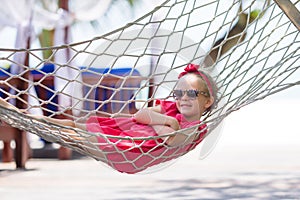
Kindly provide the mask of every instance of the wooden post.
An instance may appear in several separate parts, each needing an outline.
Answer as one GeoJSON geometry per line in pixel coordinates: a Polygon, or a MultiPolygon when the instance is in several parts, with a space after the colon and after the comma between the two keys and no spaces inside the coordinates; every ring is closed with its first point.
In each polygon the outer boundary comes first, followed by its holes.
{"type": "Polygon", "coordinates": [[[298,9],[295,6],[290,0],[274,0],[274,1],[281,9],[286,15],[290,20],[296,27],[300,32],[300,13],[298,9]]]}
{"type": "MultiPolygon", "coordinates": [[[[58,158],[61,160],[66,160],[71,158],[72,154],[72,153],[71,149],[61,146],[58,153],[58,158]]],[[[59,7],[67,11],[69,11],[69,0],[60,0],[59,3],[59,7]]],[[[70,41],[68,41],[69,34],[68,36],[70,26],[66,26],[65,29],[64,39],[64,43],[66,44],[70,41]]],[[[70,58],[70,53],[69,49],[67,49],[66,54],[67,60],[71,59],[70,58]]],[[[67,114],[72,115],[72,110],[68,110],[67,113],[67,114]]],[[[58,117],[64,119],[68,117],[62,115],[58,117]]]]}
{"type": "MultiPolygon", "coordinates": [[[[29,146],[27,142],[26,134],[27,133],[18,129],[17,132],[15,141],[16,143],[15,155],[16,165],[17,168],[25,168],[25,164],[28,158],[28,154],[29,146]]],[[[23,91],[27,90],[29,86],[28,82],[25,81],[19,78],[16,82],[16,87],[19,91],[23,91]]],[[[16,100],[16,107],[20,108],[21,109],[26,109],[27,107],[28,106],[21,101],[17,99],[16,100]]],[[[22,75],[22,77],[26,80],[30,80],[30,75],[29,70],[22,75]]],[[[29,66],[29,54],[27,51],[24,63],[25,66],[29,66]]],[[[26,94],[21,94],[19,97],[27,102],[28,102],[28,95],[26,94]]],[[[26,49],[30,49],[30,36],[27,41],[27,44],[26,49]]]]}

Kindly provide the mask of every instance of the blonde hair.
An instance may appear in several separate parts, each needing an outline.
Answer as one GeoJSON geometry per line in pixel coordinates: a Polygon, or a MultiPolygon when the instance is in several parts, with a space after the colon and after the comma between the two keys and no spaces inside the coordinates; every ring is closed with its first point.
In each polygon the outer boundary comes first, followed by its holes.
{"type": "Polygon", "coordinates": [[[214,101],[212,105],[208,108],[204,114],[204,115],[211,110],[216,107],[218,98],[217,94],[218,92],[218,88],[216,83],[213,78],[209,75],[209,73],[202,68],[200,70],[200,66],[195,64],[190,63],[185,67],[183,72],[180,73],[178,77],[179,79],[184,76],[188,74],[193,74],[200,78],[203,82],[205,84],[206,88],[208,91],[209,97],[213,97],[214,101]]]}

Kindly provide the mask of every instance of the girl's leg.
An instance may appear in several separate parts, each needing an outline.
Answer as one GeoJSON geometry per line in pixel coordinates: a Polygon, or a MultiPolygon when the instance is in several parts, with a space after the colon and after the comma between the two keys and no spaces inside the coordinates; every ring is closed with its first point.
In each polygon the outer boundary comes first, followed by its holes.
{"type": "MultiPolygon", "coordinates": [[[[77,147],[83,150],[89,154],[91,156],[98,160],[102,160],[102,162],[106,158],[102,151],[100,150],[97,144],[98,142],[97,136],[95,136],[84,134],[79,134],[78,132],[65,128],[67,129],[62,129],[62,132],[64,132],[69,136],[71,137],[70,142],[77,147]],[[74,136],[71,135],[73,134],[74,136]]],[[[48,118],[50,117],[40,116],[41,118],[54,124],[76,128],[80,130],[86,131],[86,125],[82,123],[75,123],[74,121],[66,119],[60,120],[62,119],[48,118]]],[[[38,116],[34,116],[32,117],[36,117],[38,116]]]]}
{"type": "Polygon", "coordinates": [[[18,112],[20,112],[22,111],[13,105],[7,102],[2,98],[0,96],[0,105],[6,108],[8,108],[14,110],[18,112]]]}
{"type": "MultiPolygon", "coordinates": [[[[61,132],[64,132],[71,137],[72,143],[75,139],[78,143],[76,146],[82,149],[88,153],[93,157],[99,160],[104,160],[105,156],[98,147],[97,142],[98,144],[98,141],[97,136],[80,136],[77,132],[66,128],[61,130],[61,132]],[[71,135],[73,134],[74,136],[71,135]]],[[[30,116],[36,119],[43,119],[51,123],[61,126],[66,126],[74,128],[77,128],[81,130],[86,131],[86,124],[76,123],[74,121],[66,119],[57,119],[44,116],[30,115],[29,113],[28,116],[30,116]]],[[[0,97],[0,105],[7,108],[15,110],[18,112],[22,112],[22,111],[11,104],[7,102],[0,97]]]]}
{"type": "Polygon", "coordinates": [[[102,151],[99,147],[98,142],[97,136],[89,136],[85,139],[87,140],[83,140],[79,143],[81,143],[81,147],[92,157],[96,159],[96,160],[103,161],[106,163],[107,163],[105,154],[102,151]]]}
{"type": "MultiPolygon", "coordinates": [[[[84,124],[75,124],[75,122],[71,120],[63,119],[57,119],[48,117],[41,115],[43,116],[28,114],[28,116],[38,119],[43,119],[49,122],[53,123],[57,125],[73,127],[74,128],[78,128],[83,130],[87,130],[86,129],[84,124]]],[[[22,111],[13,105],[7,102],[0,97],[0,105],[7,108],[14,110],[18,112],[22,112],[22,111]]]]}

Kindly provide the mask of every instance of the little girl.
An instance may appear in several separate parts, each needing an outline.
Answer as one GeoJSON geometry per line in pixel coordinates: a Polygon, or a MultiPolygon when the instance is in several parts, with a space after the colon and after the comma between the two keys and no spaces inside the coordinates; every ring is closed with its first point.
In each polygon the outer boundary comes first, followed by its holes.
{"type": "MultiPolygon", "coordinates": [[[[42,118],[59,125],[75,127],[93,133],[101,133],[96,136],[89,137],[85,144],[91,144],[92,148],[84,148],[94,157],[104,162],[118,171],[132,174],[142,171],[152,166],[177,158],[195,148],[203,139],[207,128],[205,124],[198,127],[196,125],[201,123],[200,119],[203,114],[211,109],[215,101],[217,91],[216,86],[212,78],[202,71],[198,71],[199,66],[190,63],[179,76],[179,79],[173,94],[175,102],[165,100],[157,101],[155,107],[141,109],[131,118],[112,118],[93,116],[89,118],[85,124],[79,124],[69,120],[59,120],[46,117],[32,116],[36,118],[42,118]],[[167,137],[158,137],[154,140],[155,136],[162,136],[181,129],[184,129],[177,133],[167,137]],[[200,134],[192,134],[198,130],[192,129],[185,129],[192,126],[197,127],[200,134]],[[154,139],[144,140],[137,140],[137,137],[148,137],[154,139]],[[107,136],[117,136],[115,137],[105,137],[107,136]]],[[[0,103],[1,105],[15,109],[12,105],[1,99],[0,103]]],[[[82,142],[85,139],[78,137],[74,137],[82,142]]]]}

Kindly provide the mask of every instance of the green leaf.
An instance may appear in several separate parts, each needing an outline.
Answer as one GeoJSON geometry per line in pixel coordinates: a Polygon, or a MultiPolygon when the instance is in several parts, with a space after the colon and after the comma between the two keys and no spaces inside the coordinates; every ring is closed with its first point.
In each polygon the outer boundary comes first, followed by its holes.
{"type": "Polygon", "coordinates": [[[131,6],[135,5],[134,4],[134,0],[128,0],[128,2],[130,5],[131,6]]]}
{"type": "Polygon", "coordinates": [[[251,11],[250,16],[252,20],[253,18],[253,20],[257,18],[261,12],[262,11],[258,9],[254,9],[256,10],[251,11]]]}

